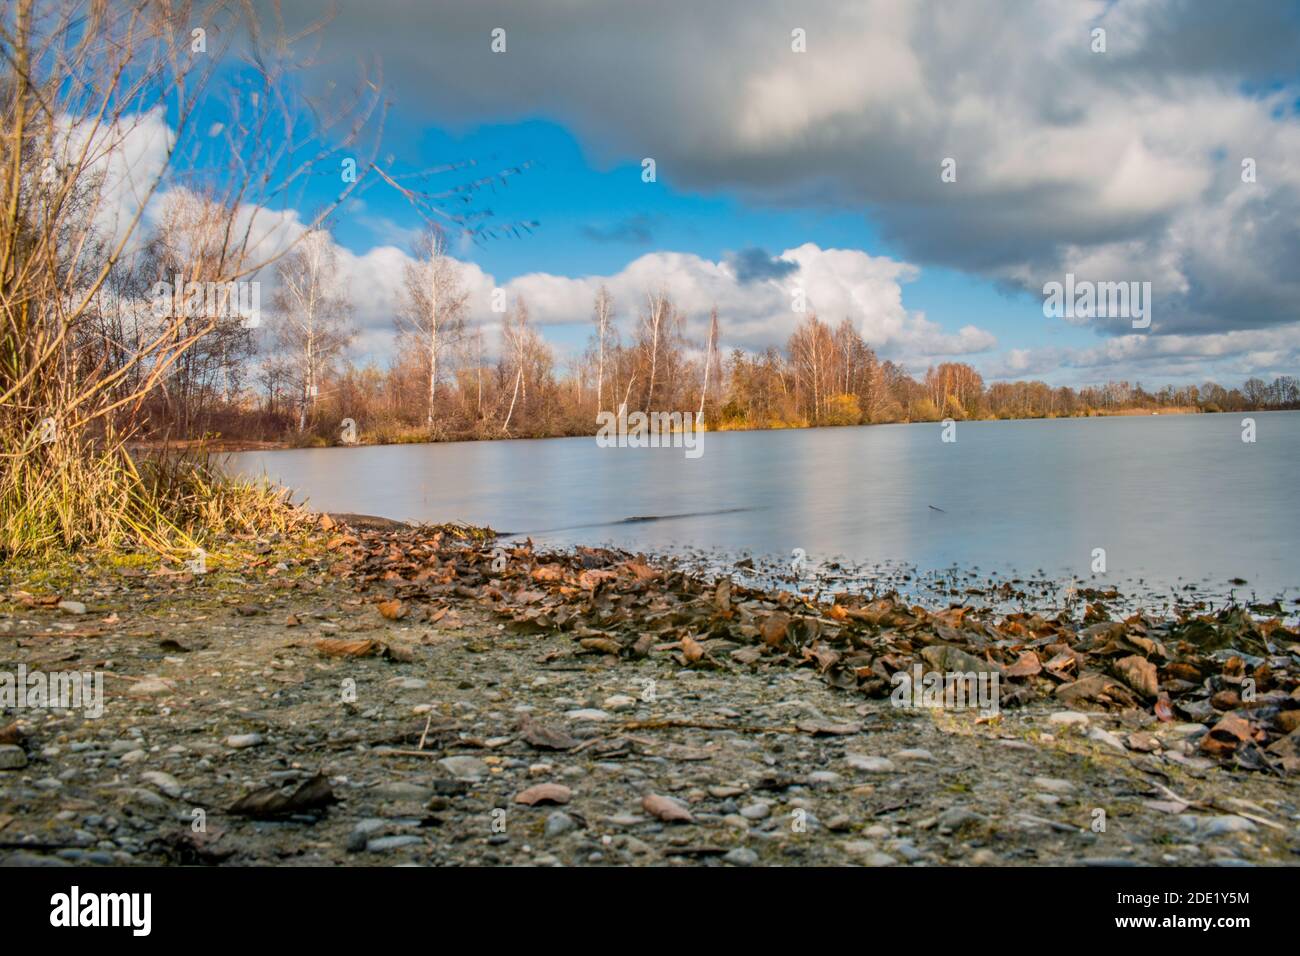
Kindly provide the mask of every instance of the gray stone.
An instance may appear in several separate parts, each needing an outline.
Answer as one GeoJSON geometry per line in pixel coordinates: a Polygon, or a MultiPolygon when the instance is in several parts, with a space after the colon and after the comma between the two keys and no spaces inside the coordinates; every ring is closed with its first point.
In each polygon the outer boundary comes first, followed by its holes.
{"type": "Polygon", "coordinates": [[[577,828],[577,824],[569,815],[560,811],[555,811],[548,816],[545,825],[545,836],[549,838],[558,837],[577,828]]]}
{"type": "Polygon", "coordinates": [[[723,861],[735,866],[748,867],[757,864],[758,860],[758,854],[750,848],[739,847],[730,851],[723,856],[723,861]]]}
{"type": "Polygon", "coordinates": [[[178,780],[170,774],[160,771],[148,771],[141,774],[141,779],[152,785],[168,797],[179,798],[182,792],[182,788],[178,780]]]}
{"type": "Polygon", "coordinates": [[[846,756],[846,761],[850,767],[868,772],[879,773],[893,773],[897,768],[892,761],[885,757],[856,754],[851,753],[846,756]]]}
{"type": "Polygon", "coordinates": [[[367,842],[366,847],[368,852],[384,852],[409,846],[420,845],[424,842],[420,837],[409,835],[400,835],[377,838],[367,842]]]}
{"type": "Polygon", "coordinates": [[[25,751],[17,745],[0,745],[0,770],[12,770],[21,769],[27,766],[27,759],[25,751]]]}
{"type": "Polygon", "coordinates": [[[236,749],[244,749],[260,745],[265,741],[262,735],[257,733],[250,733],[246,734],[234,735],[228,736],[225,740],[225,744],[230,747],[236,749]]]}
{"type": "Polygon", "coordinates": [[[461,780],[477,780],[489,773],[489,768],[483,761],[475,757],[463,755],[444,758],[439,761],[439,765],[455,778],[461,780]]]}

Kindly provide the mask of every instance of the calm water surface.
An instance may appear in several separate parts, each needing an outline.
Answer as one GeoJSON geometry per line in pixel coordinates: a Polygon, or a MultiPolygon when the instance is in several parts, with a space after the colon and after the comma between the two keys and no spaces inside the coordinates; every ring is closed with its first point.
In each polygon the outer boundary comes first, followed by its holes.
{"type": "Polygon", "coordinates": [[[706,552],[733,558],[745,554],[789,562],[796,547],[814,564],[907,565],[922,571],[954,567],[1119,583],[1141,580],[1156,588],[1184,587],[1189,581],[1213,591],[1240,577],[1259,598],[1300,595],[1300,521],[1295,498],[1300,466],[1300,412],[1254,413],[1258,440],[1244,444],[1240,414],[958,423],[955,443],[943,443],[939,424],[706,434],[701,458],[687,460],[682,449],[601,448],[588,438],[248,452],[228,457],[233,468],[247,475],[266,475],[294,489],[315,508],[425,521],[461,520],[525,535],[545,545],[603,544],[656,553],[706,552]],[[1093,549],[1105,548],[1107,574],[1092,575],[1093,549]]]}

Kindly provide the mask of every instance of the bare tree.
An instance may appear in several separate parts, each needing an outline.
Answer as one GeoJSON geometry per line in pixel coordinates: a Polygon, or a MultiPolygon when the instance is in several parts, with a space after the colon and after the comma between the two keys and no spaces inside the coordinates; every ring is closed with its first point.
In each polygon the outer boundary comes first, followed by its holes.
{"type": "MultiPolygon", "coordinates": [[[[708,393],[710,368],[714,363],[718,340],[719,328],[718,311],[716,305],[712,309],[710,315],[710,325],[707,342],[699,409],[697,417],[698,423],[703,424],[706,398],[708,393]]],[[[722,372],[719,368],[719,377],[722,372]]]]}
{"type": "Polygon", "coordinates": [[[613,300],[606,286],[602,284],[599,288],[595,298],[594,311],[596,330],[598,358],[597,381],[597,412],[604,410],[603,398],[606,346],[612,313],[613,300]]]}
{"type": "Polygon", "coordinates": [[[299,396],[297,431],[305,431],[309,416],[316,404],[324,373],[343,352],[351,340],[350,305],[346,293],[336,280],[337,259],[332,238],[325,228],[317,228],[309,232],[297,247],[280,262],[277,270],[279,281],[276,304],[279,313],[276,334],[277,343],[289,358],[293,384],[299,396]]]}
{"type": "Polygon", "coordinates": [[[426,424],[432,430],[435,420],[435,404],[441,354],[458,339],[463,329],[463,317],[468,296],[461,283],[459,263],[447,255],[445,234],[434,226],[426,231],[418,246],[418,260],[407,265],[405,278],[407,301],[405,310],[399,321],[399,329],[414,339],[425,355],[427,370],[427,405],[426,424]]]}

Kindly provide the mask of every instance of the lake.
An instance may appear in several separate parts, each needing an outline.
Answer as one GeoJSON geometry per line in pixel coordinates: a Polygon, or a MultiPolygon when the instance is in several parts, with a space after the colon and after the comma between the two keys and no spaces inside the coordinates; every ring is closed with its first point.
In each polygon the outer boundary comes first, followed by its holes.
{"type": "Polygon", "coordinates": [[[601,544],[654,553],[693,556],[721,568],[743,554],[785,565],[805,560],[805,567],[905,568],[923,573],[958,567],[1005,575],[1031,575],[1168,590],[1195,584],[1200,593],[1226,594],[1234,577],[1248,580],[1238,596],[1283,597],[1300,594],[1300,516],[1294,500],[1300,468],[1300,412],[1254,413],[1256,442],[1242,442],[1244,415],[1221,414],[957,423],[954,442],[943,442],[941,423],[704,434],[700,458],[688,459],[681,448],[601,448],[593,437],[246,452],[227,457],[233,471],[270,478],[294,489],[312,508],[435,522],[459,520],[529,536],[541,545],[601,544]],[[1094,573],[1097,549],[1104,549],[1105,573],[1094,573]]]}

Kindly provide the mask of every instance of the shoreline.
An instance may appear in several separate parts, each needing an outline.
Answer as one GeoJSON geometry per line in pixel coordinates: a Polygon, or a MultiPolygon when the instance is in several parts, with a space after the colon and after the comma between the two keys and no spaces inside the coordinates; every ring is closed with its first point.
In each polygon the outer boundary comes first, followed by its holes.
{"type": "Polygon", "coordinates": [[[213,548],[207,575],[158,571],[154,562],[66,568],[61,579],[6,568],[0,649],[29,668],[107,670],[104,717],[28,709],[0,720],[12,769],[0,771],[0,812],[10,864],[313,864],[749,865],[778,864],[934,865],[1295,863],[1300,846],[1293,775],[1300,767],[1300,729],[1281,733],[1298,715],[1295,632],[1228,615],[1201,622],[1114,621],[1094,606],[1089,624],[951,608],[930,611],[898,601],[848,594],[829,603],[698,578],[621,552],[585,548],[568,555],[500,545],[467,526],[411,527],[369,516],[334,515],[300,538],[275,536],[213,548]],[[927,671],[998,675],[998,712],[896,705],[894,674],[927,671]],[[1254,703],[1237,700],[1247,676],[1258,680],[1254,703]],[[82,614],[59,610],[57,597],[82,603],[82,614]],[[207,830],[190,829],[194,809],[204,810],[207,830]]]}
{"type": "MultiPolygon", "coordinates": [[[[354,442],[320,439],[318,443],[298,443],[282,439],[265,440],[232,438],[171,440],[165,441],[131,441],[127,446],[131,451],[192,450],[207,451],[218,455],[254,451],[303,450],[342,447],[385,447],[389,446],[511,441],[535,441],[595,437],[599,428],[593,427],[593,431],[567,435],[474,437],[464,436],[406,441],[367,441],[363,435],[354,442]]],[[[1267,409],[1241,412],[1209,411],[1194,408],[1144,409],[1136,408],[1080,415],[1057,416],[1052,415],[1017,418],[977,418],[957,419],[959,423],[1050,421],[1103,418],[1160,417],[1225,414],[1230,415],[1293,411],[1298,409],[1267,409]]],[[[726,427],[713,429],[705,425],[699,430],[716,433],[867,428],[886,426],[941,424],[942,419],[916,421],[877,422],[837,425],[832,424],[818,425],[784,424],[766,427],[726,427]]]]}

